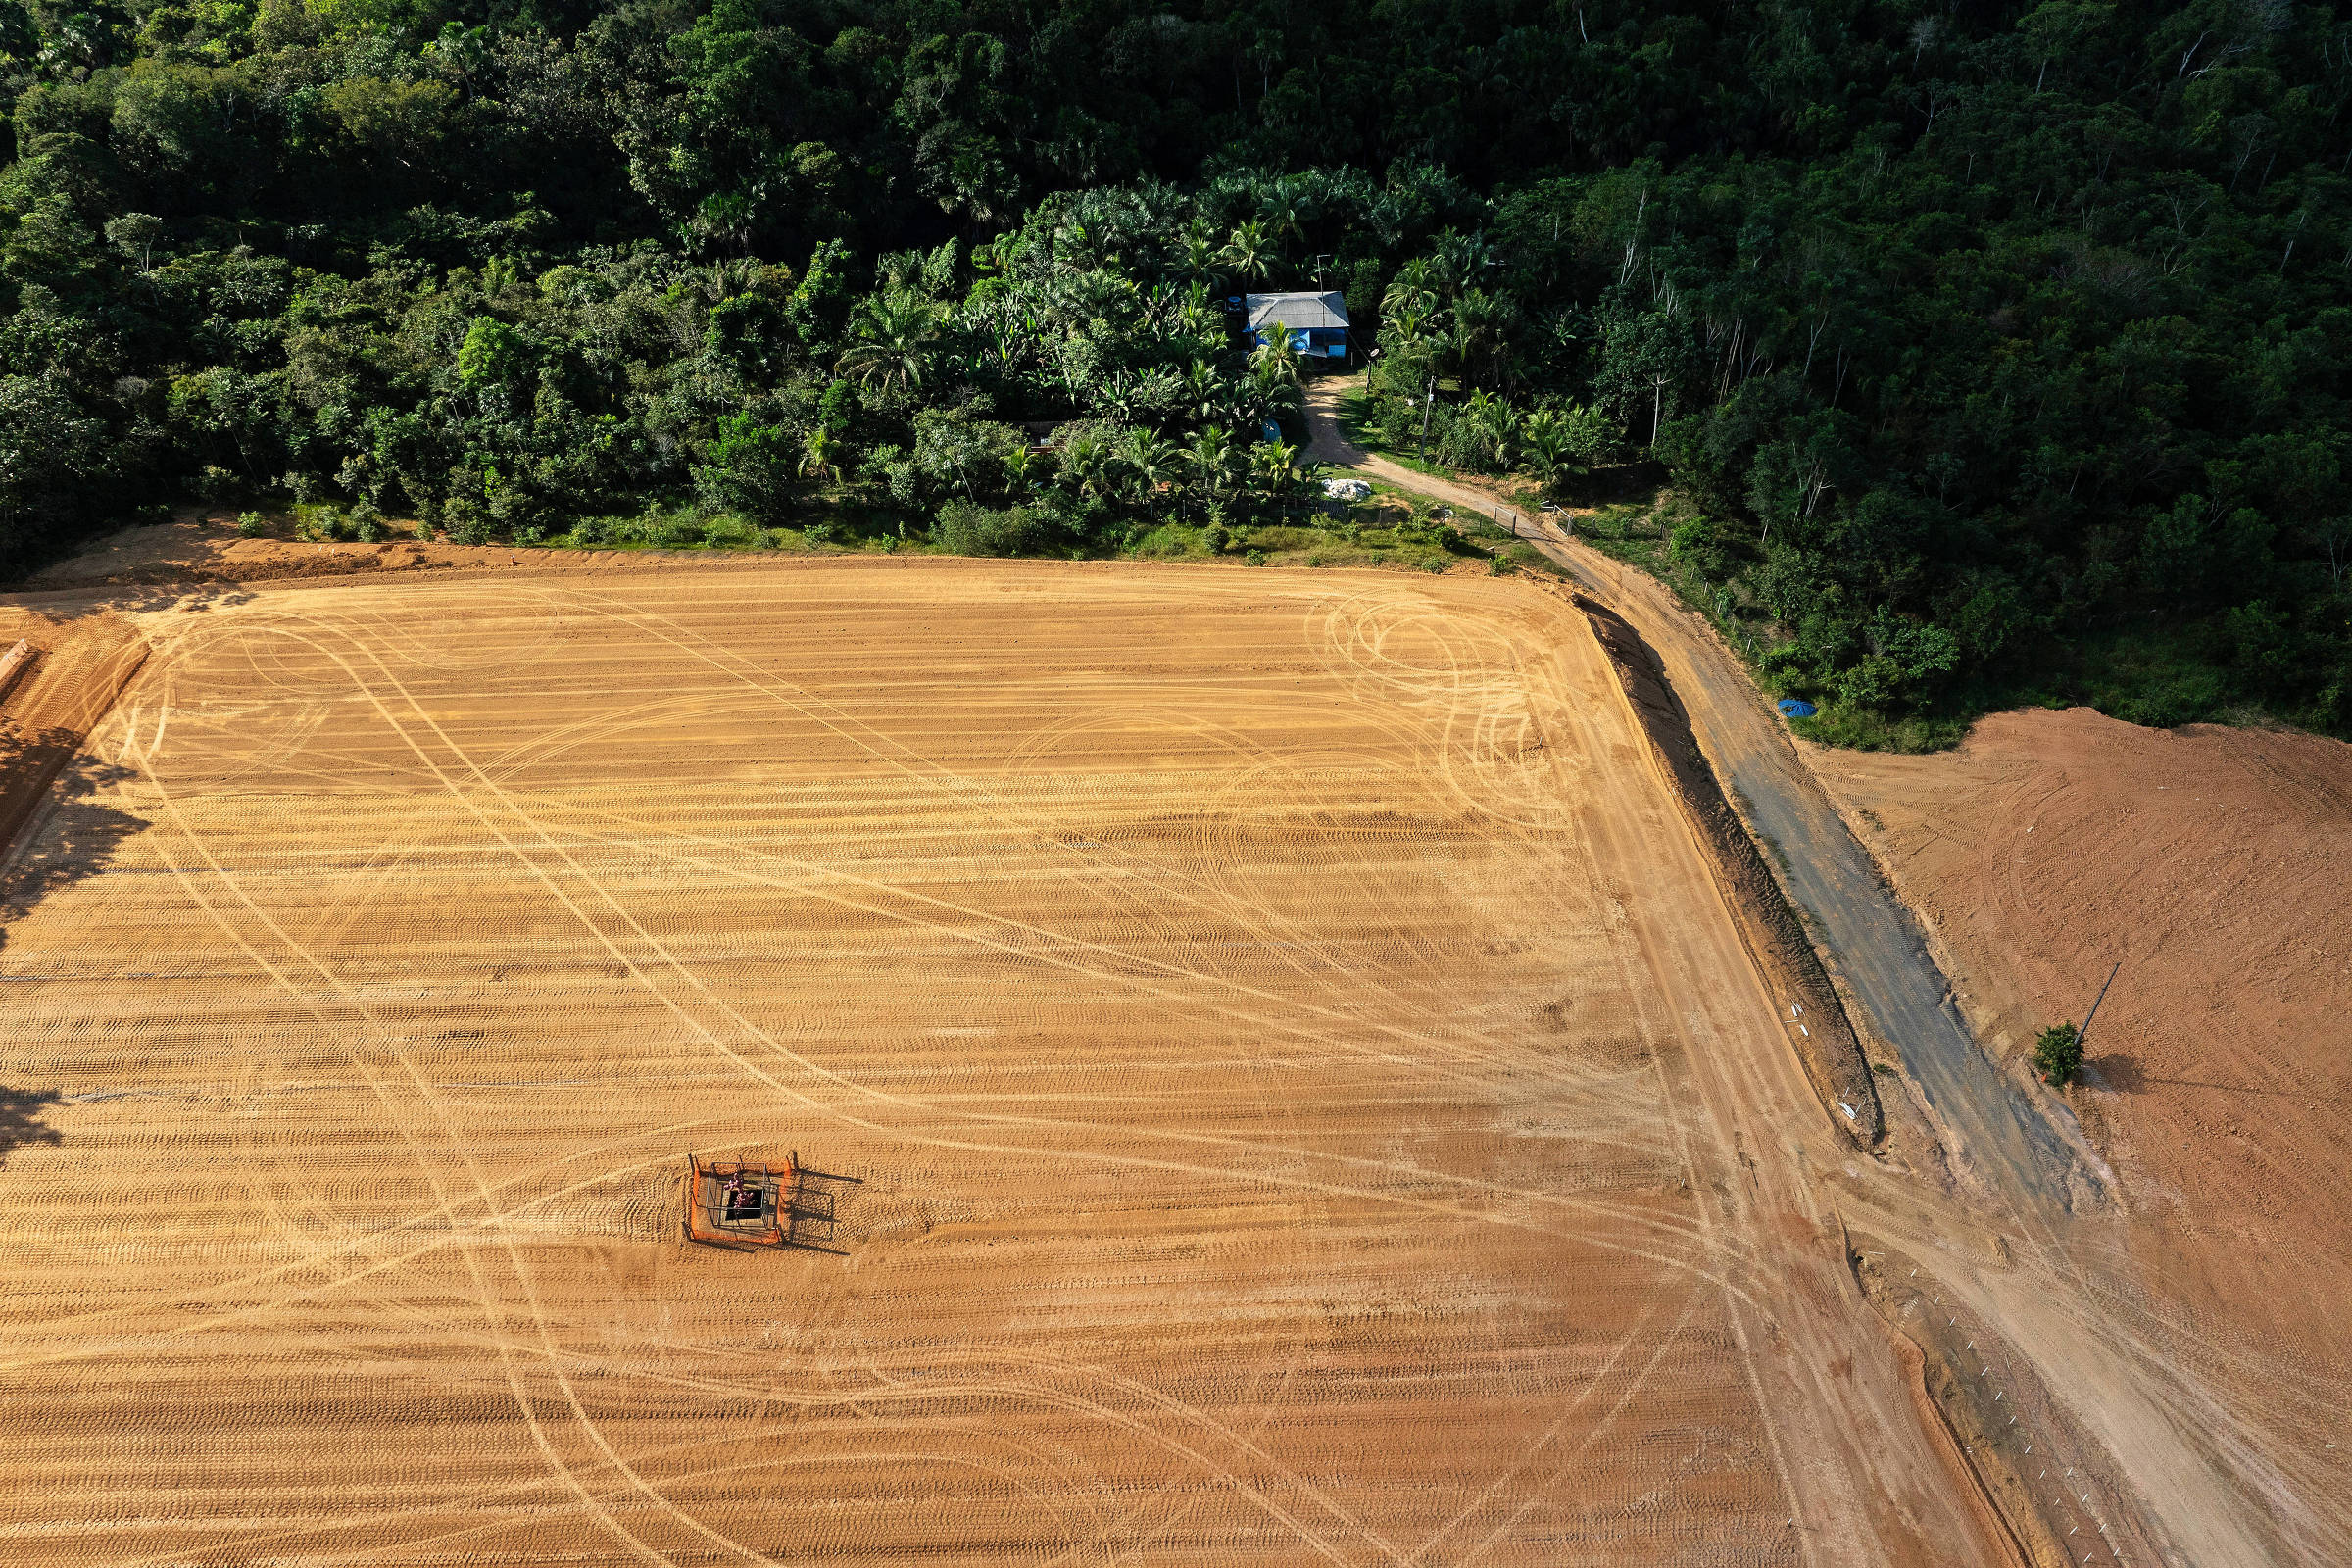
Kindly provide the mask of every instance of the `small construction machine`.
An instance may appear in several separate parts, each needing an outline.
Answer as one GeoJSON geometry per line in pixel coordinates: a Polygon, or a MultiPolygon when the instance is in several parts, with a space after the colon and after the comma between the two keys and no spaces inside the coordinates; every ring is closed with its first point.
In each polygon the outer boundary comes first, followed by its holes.
{"type": "Polygon", "coordinates": [[[794,1152],[782,1166],[737,1161],[705,1162],[691,1153],[684,1183],[683,1227],[688,1241],[740,1249],[810,1245],[798,1234],[804,1225],[829,1236],[833,1219],[831,1194],[812,1187],[794,1152]]]}

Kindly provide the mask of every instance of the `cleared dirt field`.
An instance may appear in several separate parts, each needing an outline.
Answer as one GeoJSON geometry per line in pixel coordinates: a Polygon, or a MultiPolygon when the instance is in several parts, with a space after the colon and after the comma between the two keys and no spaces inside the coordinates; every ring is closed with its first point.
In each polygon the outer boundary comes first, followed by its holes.
{"type": "Polygon", "coordinates": [[[2319,736],[2194,726],[2167,733],[2079,710],[1992,714],[1952,755],[1909,759],[1813,750],[1809,758],[1931,928],[1984,1040],[2023,1067],[2037,1030],[2061,1019],[2081,1020],[2114,964],[2124,964],[2092,1029],[2084,1079],[2067,1097],[2115,1177],[2114,1211],[2084,1217],[2073,1250],[2097,1270],[2104,1292],[2097,1327],[2126,1349],[2143,1386],[2178,1385],[2170,1398],[2277,1531],[2266,1560],[2335,1564],[2352,1558],[2352,1445],[2342,1430],[2352,1385],[2352,1213],[2345,1205],[2352,991],[2352,746],[2319,736]]]}
{"type": "Polygon", "coordinates": [[[154,652],[8,871],[0,1091],[0,1559],[23,1564],[958,1563],[1916,1563],[1994,1561],[1992,1541],[1843,1259],[1818,1179],[1852,1161],[1813,1098],[1588,631],[1562,600],[1508,580],[878,561],[294,587],[133,616],[154,652]],[[831,1250],[741,1256],[679,1241],[676,1174],[686,1152],[801,1157],[835,1178],[831,1250]]]}

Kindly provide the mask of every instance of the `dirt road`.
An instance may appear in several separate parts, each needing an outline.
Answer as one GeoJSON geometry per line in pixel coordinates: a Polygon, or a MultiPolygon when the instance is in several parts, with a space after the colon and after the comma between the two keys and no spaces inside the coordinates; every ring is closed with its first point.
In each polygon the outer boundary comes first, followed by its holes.
{"type": "Polygon", "coordinates": [[[1336,416],[1342,399],[1361,386],[1362,377],[1320,376],[1306,383],[1306,416],[1309,433],[1308,458],[1314,462],[1353,469],[1413,493],[1447,503],[1465,512],[1492,517],[1506,510],[1495,494],[1473,486],[1421,473],[1346,439],[1336,416]]]}
{"type": "MultiPolygon", "coordinates": [[[[1776,850],[1786,889],[1804,913],[1859,1004],[1863,1023],[1894,1048],[1928,1099],[1948,1147],[1999,1200],[2035,1213],[2063,1206],[2072,1152],[1977,1049],[1948,1001],[1949,990],[1912,917],[1885,884],[1792,747],[1785,729],[1735,659],[1659,584],[1543,525],[1540,517],[1509,512],[1526,536],[1626,613],[1664,662],[1709,759],[1768,851],[1776,850]]],[[[1348,442],[1339,430],[1336,408],[1353,383],[1326,377],[1311,386],[1308,409],[1314,460],[1376,474],[1390,483],[1492,516],[1500,505],[1493,493],[1422,475],[1348,442]]]]}
{"type": "MultiPolygon", "coordinates": [[[[2103,1181],[2052,1120],[2053,1103],[2009,1080],[1972,1040],[1914,915],[1888,888],[1735,657],[1660,584],[1562,536],[1535,542],[1628,618],[1662,658],[1707,754],[1782,869],[1785,885],[1851,997],[1849,1012],[1895,1052],[1949,1160],[1949,1189],[1931,1172],[1870,1167],[1846,1184],[1836,1205],[1848,1222],[1907,1250],[1906,1260],[1936,1282],[1938,1312],[1967,1310],[2016,1351],[2016,1364],[2052,1397],[2043,1454],[2077,1431],[2090,1446],[2081,1456],[2098,1487],[2059,1493],[2022,1451],[1987,1458],[2012,1467],[2060,1535],[2090,1529],[2112,1543],[2116,1511],[2136,1519],[2152,1551],[2198,1564],[2330,1563],[2352,1540],[2352,1518],[2302,1454],[2273,1453],[2271,1423],[2239,1394],[2244,1368],[2212,1375],[2230,1356],[2208,1339],[2180,1336],[2176,1306],[2128,1260],[2103,1181]]],[[[1325,380],[1310,388],[1308,412],[1316,459],[1370,471],[1400,487],[1493,514],[1497,498],[1469,486],[1433,481],[1346,443],[1335,421],[1341,384],[1325,380]]],[[[2306,1375],[2273,1357],[2275,1376],[2306,1375]]]]}
{"type": "Polygon", "coordinates": [[[0,1555],[23,1564],[704,1563],[928,1558],[962,1562],[1975,1564],[1998,1559],[1838,1249],[1833,1193],[1852,1178],[1592,640],[1570,608],[1527,583],[1378,573],[851,560],[686,564],[274,588],[136,616],[154,653],[95,740],[98,756],[8,871],[0,1245],[0,1555]],[[674,1175],[686,1152],[801,1156],[843,1176],[831,1250],[744,1258],[677,1240],[674,1175]]]}
{"type": "Polygon", "coordinates": [[[2040,1227],[2070,1207],[2070,1189],[2082,1180],[2073,1152],[2034,1103],[2001,1073],[1972,1039],[1915,918],[1884,880],[1794,749],[1785,728],[1742,669],[1661,585],[1577,543],[1545,540],[1545,551],[1605,585],[1615,601],[1636,605],[1713,761],[1854,1000],[1867,1026],[1893,1049],[1924,1095],[1946,1152],[1984,1193],[2040,1227]]]}

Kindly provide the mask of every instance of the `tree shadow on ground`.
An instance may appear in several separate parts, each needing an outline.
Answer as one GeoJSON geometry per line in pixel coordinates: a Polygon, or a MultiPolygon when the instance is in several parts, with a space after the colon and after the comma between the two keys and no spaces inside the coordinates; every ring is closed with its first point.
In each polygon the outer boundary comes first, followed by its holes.
{"type": "MultiPolygon", "coordinates": [[[[51,893],[110,868],[122,842],[151,825],[146,819],[96,799],[99,789],[132,776],[129,770],[83,759],[66,763],[55,780],[53,798],[36,803],[18,826],[14,853],[0,867],[0,946],[8,941],[12,927],[51,893]]],[[[41,765],[43,751],[79,738],[62,731],[55,735],[0,734],[0,777],[19,767],[41,765]]]]}
{"type": "Polygon", "coordinates": [[[2260,1084],[2229,1083],[2211,1079],[2163,1075],[2148,1072],[2138,1058],[2123,1054],[2108,1054],[2085,1063],[2082,1079],[2090,1086],[2128,1095],[2153,1091],[2162,1088],[2199,1091],[2195,1099],[2208,1100],[2214,1096],[2247,1096],[2278,1099],[2301,1104],[2313,1104],[2319,1097],[2301,1088],[2275,1088],[2260,1084]]]}
{"type": "Polygon", "coordinates": [[[21,1090],[0,1086],[0,1162],[4,1162],[15,1150],[25,1145],[57,1146],[62,1141],[61,1134],[42,1119],[48,1107],[60,1102],[62,1097],[55,1091],[21,1090]]]}
{"type": "Polygon", "coordinates": [[[2124,1094],[2136,1094],[2146,1088],[2148,1080],[2138,1060],[2127,1054],[2107,1054],[2084,1063],[2083,1077],[2097,1087],[2124,1094]]]}
{"type": "Polygon", "coordinates": [[[1595,507],[1651,501],[1668,480],[1668,471],[1662,464],[1647,460],[1594,468],[1563,486],[1563,499],[1572,505],[1595,507]]]}
{"type": "MultiPolygon", "coordinates": [[[[241,581],[167,575],[152,579],[111,578],[87,582],[56,584],[21,580],[0,585],[14,596],[14,605],[63,628],[97,617],[165,611],[200,612],[246,604],[258,597],[250,585],[241,581]]],[[[37,643],[46,640],[36,631],[27,634],[37,643]]],[[[9,640],[0,636],[0,647],[9,640]]]]}
{"type": "MultiPolygon", "coordinates": [[[[57,779],[55,804],[44,803],[46,820],[37,809],[22,825],[22,831],[37,835],[16,847],[20,852],[0,865],[0,947],[8,943],[16,924],[49,894],[110,866],[122,842],[149,825],[145,819],[95,800],[98,788],[127,775],[127,771],[86,760],[66,766],[57,779]]],[[[20,1146],[60,1144],[62,1135],[43,1120],[48,1108],[62,1102],[57,1091],[21,1089],[0,1084],[0,1163],[20,1146]]],[[[0,735],[0,777],[11,767],[38,764],[38,748],[60,744],[58,737],[29,736],[13,731],[0,735]]]]}
{"type": "MultiPolygon", "coordinates": [[[[239,583],[167,578],[159,581],[122,584],[122,591],[91,607],[89,613],[122,613],[177,610],[186,612],[199,612],[245,604],[257,597],[251,589],[239,583]]],[[[61,611],[44,611],[62,620],[79,618],[76,614],[61,611]]]]}

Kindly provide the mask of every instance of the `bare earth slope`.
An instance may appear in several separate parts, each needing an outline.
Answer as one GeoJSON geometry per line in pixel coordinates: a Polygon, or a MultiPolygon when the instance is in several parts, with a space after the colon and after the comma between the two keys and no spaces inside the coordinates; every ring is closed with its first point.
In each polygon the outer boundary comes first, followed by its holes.
{"type": "Polygon", "coordinates": [[[1915,1391],[1845,1269],[1819,1178],[1841,1154],[1591,639],[1563,601],[1512,582],[1204,569],[845,562],[269,588],[236,603],[138,616],[154,654],[95,739],[98,756],[9,867],[0,1226],[0,1557],[25,1564],[999,1562],[1968,1563],[1994,1560],[1990,1536],[1919,1422],[1915,1391]],[[677,1240],[674,1174],[685,1151],[801,1156],[837,1177],[833,1250],[746,1257],[677,1240]]]}
{"type": "MultiPolygon", "coordinates": [[[[1966,973],[1892,893],[1733,654],[1662,585],[1549,531],[1540,517],[1519,519],[1521,532],[1622,612],[1662,659],[1709,760],[1782,867],[1786,892],[1814,922],[1814,938],[1849,989],[1848,1013],[1871,1026],[1898,1092],[1886,1163],[1838,1171],[1837,1208],[1873,1299],[1927,1359],[1926,1380],[2025,1555],[2041,1564],[2079,1563],[2085,1541],[2115,1559],[2262,1568],[2277,1562],[2337,1563],[2352,1558],[2352,1452],[2330,1426],[2347,1391],[2334,1312],[2311,1307],[2314,1274],[2276,1276],[2245,1247],[2201,1259],[2117,1210],[2104,1166],[2073,1131],[2063,1106],[1979,1051],[1945,978],[1966,973]],[[2281,1315],[2300,1321],[2295,1333],[2273,1332],[2281,1315]]],[[[1318,458],[1372,469],[1396,484],[1461,505],[1463,489],[1384,465],[1344,441],[1336,421],[1337,386],[1310,388],[1308,415],[1318,458]]],[[[2106,862],[2051,860],[2059,881],[2095,876],[2106,862]]],[[[2268,919],[2293,930],[2305,908],[2290,893],[2268,919]]],[[[1905,897],[1932,899],[1933,880],[1900,873],[1905,897]]],[[[2206,1230],[2230,1224],[2226,1195],[2207,1205],[2206,1230]]],[[[2243,911],[2232,907],[2211,929],[2243,931],[2243,911]]],[[[1922,764],[1913,782],[1934,778],[1939,760],[1922,764]]],[[[2126,861],[2150,846],[2121,846],[2126,861]]],[[[2008,962],[2002,942],[1987,966],[2008,962]]]]}
{"type": "Polygon", "coordinates": [[[2158,732],[2076,710],[1996,714],[1981,722],[1956,757],[1901,758],[1811,751],[1810,759],[1938,937],[1987,1043],[2016,1056],[2046,1024],[2082,1017],[2115,961],[2124,965],[2093,1028],[2085,1083],[2073,1097],[2124,1187],[2130,1250],[2181,1338],[2176,1349],[2259,1427],[2263,1451],[2310,1497],[2352,1509],[2352,1446],[2341,1443],[2340,1414],[2352,1396],[2352,1228],[2342,1179],[2352,1150],[2352,747],[2325,738],[2202,727],[2158,732]]]}

